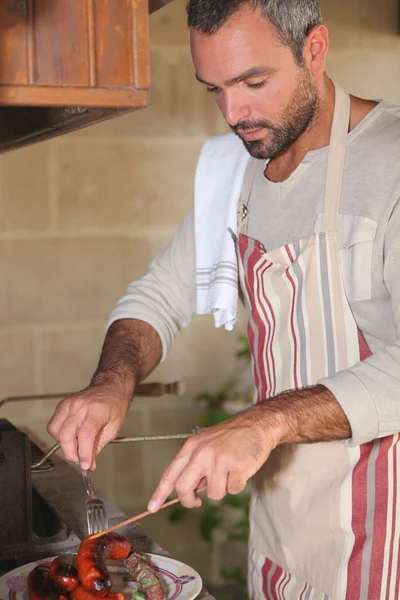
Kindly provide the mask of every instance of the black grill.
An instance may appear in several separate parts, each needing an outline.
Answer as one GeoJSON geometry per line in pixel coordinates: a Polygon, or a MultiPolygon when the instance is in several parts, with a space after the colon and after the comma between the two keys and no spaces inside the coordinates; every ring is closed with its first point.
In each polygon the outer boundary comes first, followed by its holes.
{"type": "MultiPolygon", "coordinates": [[[[48,504],[32,484],[32,465],[43,457],[43,453],[37,445],[29,439],[27,435],[19,430],[6,420],[0,420],[0,573],[4,572],[15,566],[49,555],[53,555],[67,551],[76,543],[76,538],[70,531],[62,518],[53,507],[48,504]]],[[[51,459],[45,463],[47,469],[54,468],[54,463],[51,459]]]]}

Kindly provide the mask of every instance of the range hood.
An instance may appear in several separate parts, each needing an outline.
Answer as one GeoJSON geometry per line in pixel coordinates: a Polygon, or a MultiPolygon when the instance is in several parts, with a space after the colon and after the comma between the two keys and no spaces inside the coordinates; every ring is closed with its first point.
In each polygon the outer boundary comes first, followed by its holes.
{"type": "Polygon", "coordinates": [[[0,0],[0,152],[52,138],[147,106],[149,102],[149,55],[148,18],[150,14],[168,4],[169,0],[73,0],[0,0]]]}

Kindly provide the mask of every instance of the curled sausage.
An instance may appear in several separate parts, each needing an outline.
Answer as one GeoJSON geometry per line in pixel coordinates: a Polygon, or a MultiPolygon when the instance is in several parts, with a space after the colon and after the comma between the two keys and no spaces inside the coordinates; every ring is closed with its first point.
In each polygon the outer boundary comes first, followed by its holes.
{"type": "Polygon", "coordinates": [[[133,552],[126,561],[126,565],[132,578],[138,585],[139,591],[144,593],[147,600],[166,600],[166,596],[156,573],[151,563],[150,557],[145,554],[133,552]]]}
{"type": "Polygon", "coordinates": [[[88,536],[83,540],[77,554],[76,565],[79,579],[83,586],[89,591],[100,596],[107,596],[111,587],[111,580],[105,564],[105,559],[123,559],[127,557],[131,549],[131,544],[127,538],[117,533],[111,533],[95,538],[88,536]]]}
{"type": "MultiPolygon", "coordinates": [[[[80,585],[71,592],[71,600],[99,600],[99,593],[93,593],[86,589],[81,585],[80,585]]],[[[108,594],[107,596],[103,596],[104,600],[124,600],[123,594],[118,593],[116,594],[108,594]]]]}
{"type": "Polygon", "coordinates": [[[49,576],[49,567],[45,565],[38,565],[29,573],[27,583],[29,600],[67,600],[67,595],[59,592],[49,576]]]}
{"type": "Polygon", "coordinates": [[[49,570],[49,577],[60,591],[70,592],[79,586],[79,582],[77,570],[66,557],[59,556],[51,564],[49,570]]]}

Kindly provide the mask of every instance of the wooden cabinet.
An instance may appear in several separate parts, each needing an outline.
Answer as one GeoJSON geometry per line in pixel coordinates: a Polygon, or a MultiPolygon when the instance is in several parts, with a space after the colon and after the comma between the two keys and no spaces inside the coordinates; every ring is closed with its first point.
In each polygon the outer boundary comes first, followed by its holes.
{"type": "Polygon", "coordinates": [[[0,106],[67,106],[137,108],[147,106],[149,99],[149,49],[148,28],[149,10],[147,0],[0,0],[0,106]]]}

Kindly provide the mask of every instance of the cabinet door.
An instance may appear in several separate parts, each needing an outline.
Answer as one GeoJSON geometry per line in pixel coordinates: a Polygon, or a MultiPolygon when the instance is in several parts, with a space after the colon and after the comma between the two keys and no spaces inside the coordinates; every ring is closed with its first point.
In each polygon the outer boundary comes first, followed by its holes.
{"type": "Polygon", "coordinates": [[[149,78],[148,0],[0,0],[0,105],[38,105],[116,107],[139,107],[148,105],[149,78]]]}

